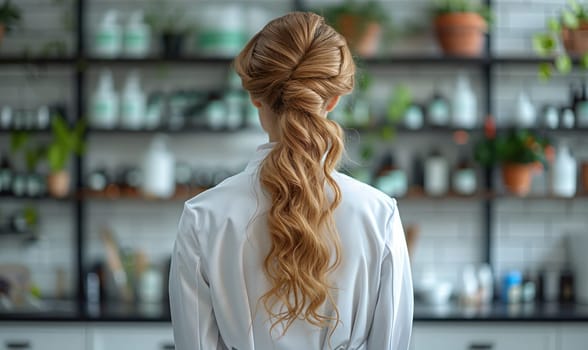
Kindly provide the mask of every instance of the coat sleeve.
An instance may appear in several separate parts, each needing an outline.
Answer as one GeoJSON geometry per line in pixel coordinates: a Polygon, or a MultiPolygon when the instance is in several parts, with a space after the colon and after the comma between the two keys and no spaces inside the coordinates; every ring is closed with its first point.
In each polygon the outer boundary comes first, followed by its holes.
{"type": "Polygon", "coordinates": [[[409,349],[412,330],[414,302],[411,271],[407,247],[400,218],[397,209],[389,220],[388,228],[389,238],[387,242],[381,268],[380,285],[378,292],[378,297],[371,328],[367,342],[367,350],[405,350],[409,349]]]}
{"type": "Polygon", "coordinates": [[[180,220],[177,237],[174,246],[170,270],[169,285],[170,309],[176,350],[204,350],[222,348],[218,328],[212,307],[211,292],[206,276],[203,272],[201,248],[197,238],[197,218],[195,212],[189,208],[185,207],[180,220]]]}

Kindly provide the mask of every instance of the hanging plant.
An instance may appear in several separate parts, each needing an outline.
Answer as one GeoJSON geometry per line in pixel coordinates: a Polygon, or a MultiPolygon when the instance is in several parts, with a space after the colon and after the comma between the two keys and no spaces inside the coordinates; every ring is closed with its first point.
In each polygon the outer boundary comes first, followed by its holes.
{"type": "Polygon", "coordinates": [[[572,56],[579,57],[581,66],[585,69],[588,69],[588,5],[580,4],[575,0],[570,0],[567,6],[563,8],[560,15],[556,17],[548,19],[547,24],[547,32],[540,33],[533,35],[533,47],[535,52],[542,57],[553,58],[553,62],[547,62],[540,64],[538,72],[539,76],[542,80],[549,80],[555,71],[565,75],[570,73],[573,67],[572,56]]]}

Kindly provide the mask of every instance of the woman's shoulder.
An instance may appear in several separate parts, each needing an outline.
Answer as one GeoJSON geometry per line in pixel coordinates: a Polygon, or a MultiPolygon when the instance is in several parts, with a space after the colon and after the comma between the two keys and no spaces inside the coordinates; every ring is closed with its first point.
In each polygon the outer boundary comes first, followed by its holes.
{"type": "Polygon", "coordinates": [[[336,172],[334,177],[338,184],[342,193],[343,201],[348,203],[368,209],[379,209],[388,212],[391,216],[396,209],[396,200],[383,192],[367,184],[342,173],[336,172]]]}

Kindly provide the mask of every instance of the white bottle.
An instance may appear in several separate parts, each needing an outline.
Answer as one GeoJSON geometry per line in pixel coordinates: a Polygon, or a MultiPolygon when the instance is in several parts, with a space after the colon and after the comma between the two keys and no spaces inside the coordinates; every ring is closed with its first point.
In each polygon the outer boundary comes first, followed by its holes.
{"type": "Polygon", "coordinates": [[[124,47],[124,53],[126,57],[143,58],[149,55],[151,40],[151,28],[145,23],[142,11],[138,10],[131,14],[126,25],[123,37],[124,47]]]}
{"type": "Polygon", "coordinates": [[[425,160],[424,169],[424,187],[426,195],[435,196],[440,196],[444,195],[448,192],[449,182],[449,166],[447,160],[442,156],[440,154],[434,153],[425,160]]]}
{"type": "Polygon", "coordinates": [[[577,172],[577,161],[573,158],[567,145],[562,145],[558,149],[553,166],[553,194],[557,196],[566,197],[572,197],[576,194],[577,172]]]}
{"type": "Polygon", "coordinates": [[[138,296],[140,301],[146,303],[158,303],[162,301],[163,293],[162,284],[163,284],[161,272],[157,269],[152,267],[143,272],[141,276],[139,283],[138,296]]]}
{"type": "Polygon", "coordinates": [[[461,275],[460,283],[459,298],[462,303],[467,305],[471,305],[476,304],[478,300],[479,282],[476,273],[475,267],[469,263],[468,265],[464,266],[461,275]]]}
{"type": "Polygon", "coordinates": [[[94,42],[94,52],[96,56],[107,58],[113,58],[120,55],[122,46],[122,40],[121,27],[117,22],[118,14],[116,10],[109,10],[104,16],[95,33],[94,42]]]}
{"type": "Polygon", "coordinates": [[[516,115],[515,126],[523,128],[527,128],[535,126],[536,118],[536,110],[529,97],[525,92],[521,92],[518,97],[517,102],[516,115]]]}
{"type": "Polygon", "coordinates": [[[143,194],[150,197],[167,198],[171,197],[175,191],[175,177],[174,173],[175,165],[174,155],[167,149],[166,136],[162,135],[156,135],[153,139],[144,158],[143,165],[143,174],[144,178],[143,185],[143,194]]]}
{"type": "Polygon", "coordinates": [[[476,126],[477,118],[477,103],[476,96],[471,87],[470,82],[466,75],[460,73],[457,78],[456,85],[453,98],[452,113],[453,118],[452,122],[454,127],[461,128],[471,129],[476,126]]]}
{"type": "Polygon", "coordinates": [[[140,86],[140,78],[138,72],[134,71],[128,75],[122,95],[121,112],[121,124],[124,128],[131,129],[140,129],[144,127],[146,103],[146,97],[140,86]]]}
{"type": "Polygon", "coordinates": [[[494,294],[494,289],[493,276],[492,271],[490,265],[486,264],[482,264],[478,269],[478,277],[480,296],[480,302],[484,304],[488,304],[492,303],[493,298],[494,294]]]}
{"type": "Polygon", "coordinates": [[[116,127],[118,120],[118,97],[114,90],[114,86],[112,74],[109,70],[104,70],[100,76],[97,88],[92,99],[90,115],[90,123],[92,127],[104,129],[110,129],[116,127]]]}

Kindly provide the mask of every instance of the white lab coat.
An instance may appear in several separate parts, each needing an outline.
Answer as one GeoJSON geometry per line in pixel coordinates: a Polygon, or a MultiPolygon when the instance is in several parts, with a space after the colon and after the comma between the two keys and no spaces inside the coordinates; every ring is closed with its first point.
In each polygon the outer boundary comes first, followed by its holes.
{"type": "Polygon", "coordinates": [[[258,172],[260,163],[269,152],[273,144],[269,143],[259,147],[254,157],[244,171],[187,201],[181,218],[173,253],[169,284],[171,310],[176,350],[210,350],[219,349],[254,350],[286,349],[299,350],[328,349],[407,350],[409,345],[412,326],[413,306],[412,282],[405,238],[395,200],[369,186],[337,172],[333,174],[342,192],[342,201],[334,214],[337,229],[340,236],[342,263],[330,277],[336,289],[334,294],[341,321],[329,339],[329,329],[320,329],[300,320],[295,322],[285,335],[281,336],[281,328],[277,327],[271,335],[269,331],[272,323],[260,298],[270,288],[261,266],[270,246],[265,216],[271,204],[259,185],[258,172]]]}

